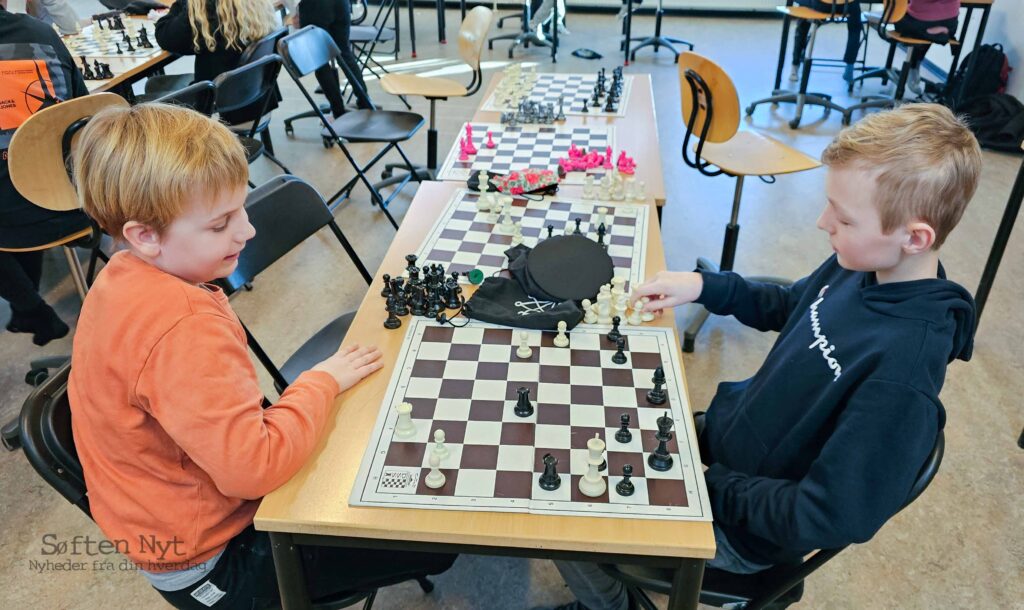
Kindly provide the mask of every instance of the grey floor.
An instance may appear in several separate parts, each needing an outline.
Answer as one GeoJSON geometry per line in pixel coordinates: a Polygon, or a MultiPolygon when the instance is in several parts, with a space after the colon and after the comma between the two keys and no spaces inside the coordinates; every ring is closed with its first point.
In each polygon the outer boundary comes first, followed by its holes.
{"type": "MultiPolygon", "coordinates": [[[[951,365],[942,398],[948,412],[946,457],[936,481],[921,499],[886,525],[871,542],[848,549],[810,578],[801,608],[1024,608],[1024,547],[1022,502],[1024,454],[1015,444],[1024,422],[1021,409],[1024,326],[1019,305],[1024,297],[1024,236],[1014,234],[976,339],[973,361],[951,365]]],[[[157,608],[165,606],[138,574],[94,569],[89,556],[84,571],[35,573],[30,562],[46,559],[47,541],[67,541],[78,535],[100,540],[99,530],[40,480],[20,453],[0,453],[0,528],[0,598],[8,608],[157,608]]],[[[328,319],[357,305],[366,288],[331,235],[311,239],[258,279],[254,291],[235,299],[232,304],[275,358],[282,359],[328,319]]],[[[681,131],[677,75],[669,55],[646,51],[626,71],[653,74],[668,201],[662,230],[670,268],[689,269],[699,254],[717,258],[734,185],[727,177],[707,178],[684,166],[679,158],[681,131]]],[[[808,273],[831,252],[824,234],[813,226],[823,203],[823,170],[782,177],[774,185],[748,180],[741,216],[742,232],[736,266],[741,272],[799,277],[808,273]]],[[[466,556],[438,580],[436,592],[424,597],[413,583],[381,591],[377,608],[525,608],[572,599],[549,562],[466,556]]],[[[780,23],[769,19],[667,18],[665,31],[696,42],[697,51],[715,59],[733,76],[743,103],[768,94],[775,64],[780,23]]],[[[974,290],[1021,158],[986,152],[981,187],[959,226],[943,248],[943,261],[951,278],[974,290]]],[[[684,357],[691,398],[698,408],[708,403],[719,381],[741,379],[754,373],[775,337],[744,328],[731,319],[713,319],[699,340],[695,354],[684,357]]],[[[306,109],[298,90],[282,76],[284,100],[271,130],[280,157],[295,173],[330,194],[351,174],[338,150],[323,150],[314,122],[297,123],[295,138],[285,137],[279,118],[306,109]]],[[[616,26],[611,15],[570,15],[570,34],[555,66],[541,51],[517,52],[517,59],[539,62],[541,70],[588,71],[616,65],[616,26]],[[606,59],[594,63],[574,58],[568,52],[583,45],[599,51],[606,59]]],[[[36,349],[25,334],[0,336],[0,420],[13,418],[30,389],[21,382],[28,358],[69,352],[70,338],[36,349]]],[[[746,126],[772,135],[816,156],[840,128],[839,118],[808,108],[805,127],[793,132],[786,126],[792,107],[760,107],[746,126]]],[[[337,217],[369,268],[376,269],[394,232],[361,192],[337,217]]],[[[453,78],[469,78],[458,70],[455,45],[438,46],[432,11],[417,10],[420,68],[454,72],[453,78]]],[[[70,323],[80,307],[60,253],[50,254],[44,281],[45,296],[70,323]]],[[[480,98],[442,102],[439,123],[441,147],[447,147],[480,98]]],[[[838,72],[823,69],[814,71],[814,87],[845,99],[838,72]]],[[[842,27],[825,32],[818,47],[824,55],[840,53],[842,27]]],[[[488,76],[506,64],[505,43],[484,56],[488,76]]],[[[277,172],[273,165],[260,160],[252,168],[257,184],[277,172]]],[[[371,95],[387,108],[401,105],[370,82],[371,95]]],[[[425,133],[407,148],[415,160],[425,157],[425,133]]],[[[403,195],[393,207],[400,219],[411,199],[403,195]]],[[[639,18],[635,29],[652,30],[653,19],[639,18]]],[[[458,12],[448,11],[449,30],[454,30],[458,12]]],[[[417,111],[426,113],[426,103],[411,99],[417,111]]],[[[344,502],[349,490],[337,489],[337,501],[344,502]]],[[[0,304],[0,325],[10,313],[0,304]]]]}

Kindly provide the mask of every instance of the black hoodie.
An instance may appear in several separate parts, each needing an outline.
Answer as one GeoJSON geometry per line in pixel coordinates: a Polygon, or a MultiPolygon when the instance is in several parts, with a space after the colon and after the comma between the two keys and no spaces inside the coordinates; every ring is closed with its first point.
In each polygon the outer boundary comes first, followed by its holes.
{"type": "Polygon", "coordinates": [[[760,370],[747,381],[721,383],[708,411],[701,443],[714,519],[740,554],[753,561],[771,564],[796,561],[811,550],[867,541],[902,506],[946,419],[939,397],[947,364],[956,358],[970,359],[975,322],[973,297],[962,287],[946,279],[940,264],[938,278],[878,285],[873,273],[845,271],[833,256],[813,273],[788,288],[747,281],[733,273],[703,273],[704,288],[698,301],[715,314],[732,315],[750,327],[781,332],[760,370]]]}

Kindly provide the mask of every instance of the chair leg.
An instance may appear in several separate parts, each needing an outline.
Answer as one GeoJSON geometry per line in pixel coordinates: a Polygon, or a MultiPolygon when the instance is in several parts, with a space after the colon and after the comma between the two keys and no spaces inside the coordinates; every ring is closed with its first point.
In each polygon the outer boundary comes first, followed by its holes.
{"type": "Polygon", "coordinates": [[[282,169],[286,174],[291,174],[290,170],[269,151],[268,150],[264,150],[263,154],[267,159],[271,161],[282,169]]]}
{"type": "Polygon", "coordinates": [[[368,595],[364,602],[363,606],[363,610],[371,610],[378,590],[375,589],[368,595]]]}
{"type": "Polygon", "coordinates": [[[64,250],[65,256],[70,268],[70,274],[75,285],[76,290],[83,301],[84,302],[88,288],[86,277],[76,253],[73,247],[65,245],[64,250]]]}
{"type": "Polygon", "coordinates": [[[271,155],[275,154],[271,137],[269,130],[269,124],[268,127],[262,131],[259,134],[266,151],[271,155]]]}
{"type": "Polygon", "coordinates": [[[424,593],[428,594],[432,592],[435,587],[434,583],[424,576],[416,578],[416,579],[420,587],[424,593]]]}

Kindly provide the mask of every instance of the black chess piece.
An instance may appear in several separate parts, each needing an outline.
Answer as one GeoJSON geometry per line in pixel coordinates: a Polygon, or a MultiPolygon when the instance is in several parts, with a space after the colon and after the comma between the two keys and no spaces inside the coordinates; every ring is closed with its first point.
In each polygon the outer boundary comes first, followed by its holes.
{"type": "Polygon", "coordinates": [[[104,78],[104,73],[102,65],[98,60],[94,60],[93,63],[94,73],[97,79],[101,79],[104,78]]]}
{"type": "Polygon", "coordinates": [[[632,439],[631,431],[629,430],[630,418],[629,414],[620,414],[620,428],[615,435],[615,440],[621,443],[629,443],[632,439]]]}
{"type": "Polygon", "coordinates": [[[129,53],[135,51],[135,49],[130,38],[127,38],[125,42],[126,42],[127,46],[127,50],[129,53]]]}
{"type": "Polygon", "coordinates": [[[548,491],[552,491],[556,490],[560,487],[561,479],[556,470],[558,460],[552,454],[548,453],[543,456],[542,461],[544,465],[544,471],[539,480],[539,484],[541,488],[548,491]]]}
{"type": "Polygon", "coordinates": [[[608,340],[613,343],[617,343],[619,339],[623,336],[620,331],[619,328],[622,319],[618,316],[612,316],[612,329],[606,336],[608,340]]]}
{"type": "Polygon", "coordinates": [[[388,274],[383,274],[384,287],[381,291],[380,296],[386,298],[392,294],[390,283],[391,281],[391,276],[388,274]]]}
{"type": "Polygon", "coordinates": [[[585,99],[582,104],[581,112],[585,114],[590,112],[589,111],[589,105],[588,103],[585,99]]]}
{"type": "Polygon", "coordinates": [[[407,262],[407,270],[411,270],[412,268],[416,267],[416,263],[418,258],[415,254],[409,254],[404,257],[407,262]]]}
{"type": "Polygon", "coordinates": [[[547,228],[547,237],[550,238],[553,236],[554,225],[549,224],[546,228],[547,228]]]}
{"type": "Polygon", "coordinates": [[[667,443],[672,440],[673,436],[670,430],[673,424],[672,420],[665,411],[665,414],[657,420],[658,431],[655,436],[659,443],[657,447],[648,457],[648,465],[655,470],[663,472],[669,470],[672,466],[674,460],[667,448],[667,443]]]}
{"type": "Polygon", "coordinates": [[[395,304],[394,308],[396,315],[405,317],[404,316],[409,314],[408,304],[406,299],[406,295],[403,286],[404,283],[401,278],[392,279],[391,289],[395,304]]]}
{"type": "Polygon", "coordinates": [[[123,55],[124,53],[122,49],[121,48],[119,43],[115,42],[116,52],[119,55],[123,55]]]}
{"type": "Polygon", "coordinates": [[[575,221],[575,228],[573,232],[574,235],[581,235],[581,218],[576,218],[575,221]]]}
{"type": "Polygon", "coordinates": [[[388,315],[387,319],[384,321],[383,326],[389,330],[393,330],[399,328],[402,324],[400,319],[396,316],[395,309],[395,298],[393,294],[388,297],[386,308],[388,315]]]}
{"type": "Polygon", "coordinates": [[[423,316],[427,315],[427,311],[423,289],[418,286],[410,286],[409,293],[410,313],[414,316],[423,316]]]}
{"type": "Polygon", "coordinates": [[[607,113],[612,113],[617,111],[614,101],[614,97],[610,94],[609,94],[606,101],[603,111],[607,113]]]}
{"type": "Polygon", "coordinates": [[[635,490],[634,486],[630,480],[633,473],[633,467],[629,464],[625,464],[622,469],[623,477],[621,481],[616,486],[616,492],[622,496],[632,496],[635,490]]]}
{"type": "Polygon", "coordinates": [[[462,288],[455,284],[448,292],[448,296],[446,304],[446,308],[451,309],[458,309],[461,305],[461,298],[462,288]]]}
{"type": "Polygon", "coordinates": [[[564,111],[564,96],[560,95],[558,103],[559,105],[558,115],[555,117],[557,121],[565,121],[566,117],[564,111]]]}
{"type": "Polygon", "coordinates": [[[659,405],[664,404],[667,399],[667,391],[662,387],[666,384],[666,379],[663,368],[660,366],[655,369],[652,379],[654,386],[647,394],[647,400],[650,404],[659,405]]]}
{"type": "Polygon", "coordinates": [[[607,230],[603,223],[598,226],[597,233],[598,238],[597,239],[597,243],[602,246],[605,246],[604,240],[607,230]]]}
{"type": "Polygon", "coordinates": [[[517,389],[518,397],[517,403],[514,409],[515,415],[519,417],[528,417],[534,413],[534,408],[529,399],[529,388],[521,387],[517,389]]]}
{"type": "Polygon", "coordinates": [[[106,63],[102,64],[103,70],[103,78],[109,79],[115,77],[111,70],[110,65],[106,63]]]}
{"type": "Polygon", "coordinates": [[[91,67],[89,63],[83,57],[83,80],[95,80],[97,77],[93,72],[91,67]]]}
{"type": "Polygon", "coordinates": [[[617,351],[613,355],[611,359],[613,363],[621,365],[626,364],[627,358],[624,352],[625,344],[625,337],[621,337],[616,341],[617,347],[617,351]]]}

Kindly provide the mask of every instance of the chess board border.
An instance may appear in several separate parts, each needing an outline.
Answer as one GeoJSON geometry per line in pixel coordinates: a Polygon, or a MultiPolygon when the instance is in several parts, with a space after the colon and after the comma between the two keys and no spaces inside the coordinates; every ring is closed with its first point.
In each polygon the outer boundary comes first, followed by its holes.
{"type": "MultiPolygon", "coordinates": [[[[95,23],[85,26],[79,33],[62,37],[63,41],[74,61],[81,71],[81,56],[91,59],[120,59],[128,61],[135,60],[147,60],[159,54],[163,51],[155,41],[155,25],[149,22],[137,23],[133,20],[125,24],[145,27],[153,47],[149,49],[140,49],[136,46],[136,52],[119,54],[115,52],[93,53],[82,53],[73,48],[71,38],[87,37],[97,44],[99,44],[93,31],[98,27],[95,23]],[[143,50],[147,52],[144,54],[138,53],[143,50]]],[[[122,31],[134,32],[138,30],[126,26],[126,30],[105,30],[113,36],[119,36],[122,31]]],[[[121,43],[119,39],[112,42],[121,43]]],[[[107,79],[92,79],[96,80],[109,80],[107,79]]]]}
{"type": "MultiPolygon", "coordinates": [[[[634,75],[623,74],[623,84],[622,91],[619,101],[617,111],[612,113],[605,112],[602,107],[594,109],[587,113],[571,108],[563,108],[564,114],[573,116],[619,118],[626,117],[634,75]]],[[[507,112],[515,110],[515,108],[502,105],[496,100],[496,93],[500,84],[500,80],[495,86],[491,93],[480,108],[481,111],[498,112],[507,112]]],[[[545,76],[593,76],[596,80],[596,74],[574,72],[572,73],[538,73],[538,78],[545,76]]],[[[530,100],[530,95],[523,99],[530,100]]],[[[505,73],[500,76],[504,79],[505,73]]]]}
{"type": "MultiPolygon", "coordinates": [[[[436,180],[444,181],[467,182],[473,170],[469,168],[457,167],[459,152],[459,141],[457,136],[444,160],[436,173],[436,180]]],[[[567,131],[575,129],[584,129],[607,132],[607,142],[616,156],[619,152],[616,145],[616,131],[614,125],[576,125],[554,124],[552,125],[522,125],[515,128],[521,131],[538,131],[542,129],[553,129],[557,131],[567,131]]],[[[458,132],[460,138],[465,132],[467,125],[473,125],[475,134],[482,134],[489,130],[495,132],[508,130],[507,126],[497,123],[482,121],[469,121],[463,123],[458,132]]],[[[599,178],[602,174],[583,172],[569,172],[560,184],[571,185],[583,185],[587,175],[594,175],[599,178]]],[[[536,166],[531,166],[532,169],[551,169],[557,172],[558,165],[556,159],[554,164],[546,167],[536,166]]]]}
{"type": "MultiPolygon", "coordinates": [[[[403,327],[406,333],[365,451],[348,499],[350,506],[367,506],[465,511],[508,512],[551,515],[682,521],[712,521],[711,508],[698,449],[695,442],[696,436],[680,359],[678,338],[674,327],[653,326],[621,327],[626,334],[631,333],[660,336],[662,355],[670,359],[671,365],[666,370],[668,402],[675,425],[674,433],[680,450],[675,455],[680,461],[680,472],[689,472],[695,487],[695,501],[686,507],[671,507],[609,503],[589,503],[558,500],[537,500],[529,498],[462,497],[441,495],[389,494],[376,491],[370,472],[382,472],[390,445],[397,416],[394,406],[401,402],[398,398],[403,381],[407,382],[417,356],[413,347],[421,344],[424,330],[438,323],[429,319],[412,317],[403,327]],[[684,440],[687,451],[683,452],[684,440]]],[[[580,324],[575,328],[604,333],[610,330],[610,326],[580,324]]],[[[466,325],[475,328],[508,329],[502,326],[472,320],[466,325]]],[[[616,480],[606,475],[610,494],[616,480]]],[[[568,473],[563,473],[564,485],[571,478],[568,473]]]]}

